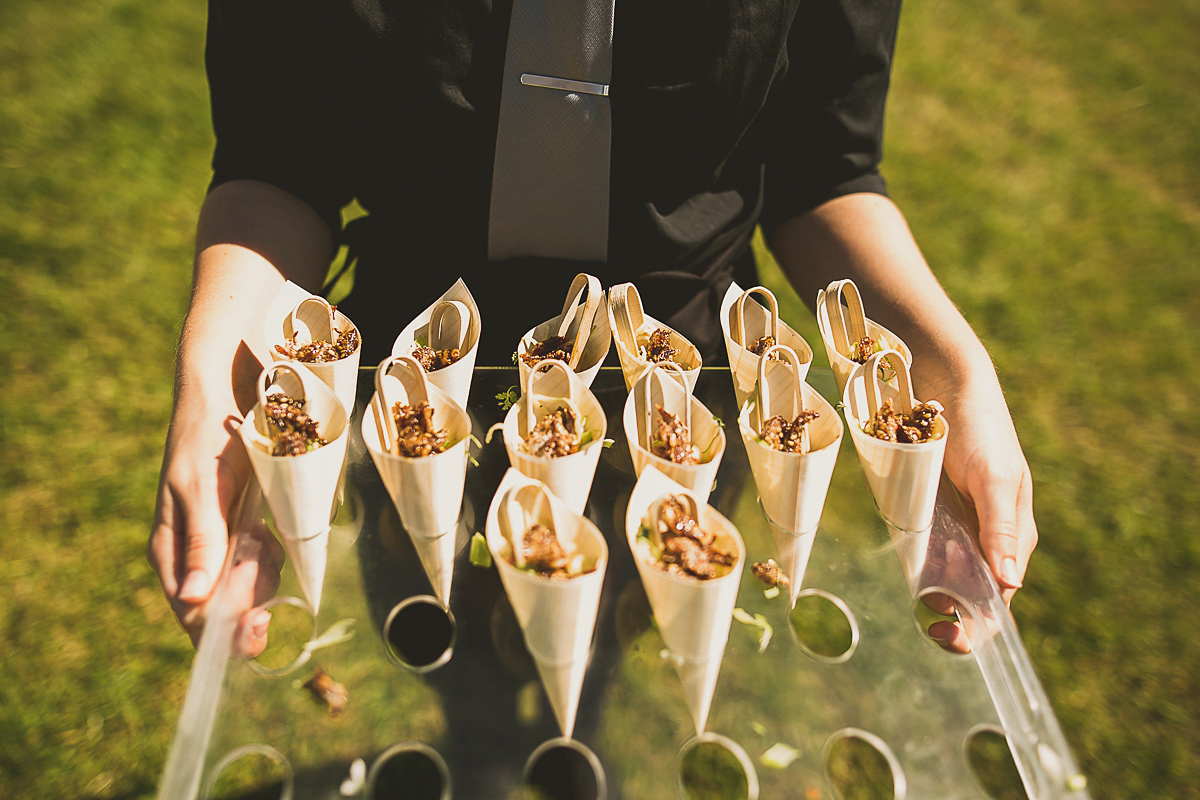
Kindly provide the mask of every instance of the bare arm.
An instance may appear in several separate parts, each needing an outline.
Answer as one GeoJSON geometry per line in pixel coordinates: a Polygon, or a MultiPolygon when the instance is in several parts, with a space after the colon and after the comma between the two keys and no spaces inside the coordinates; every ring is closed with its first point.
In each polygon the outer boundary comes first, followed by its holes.
{"type": "Polygon", "coordinates": [[[811,304],[819,290],[835,279],[852,278],[861,292],[868,315],[899,335],[912,350],[914,390],[920,400],[940,400],[952,427],[945,460],[946,474],[974,505],[979,516],[981,548],[1008,600],[1020,585],[1038,536],[1033,514],[1031,478],[993,366],[984,347],[930,271],[899,209],[888,198],[875,194],[853,194],[835,199],[785,222],[769,234],[769,245],[801,297],[811,304]]]}
{"type": "MultiPolygon", "coordinates": [[[[331,257],[332,237],[327,225],[302,201],[278,188],[257,181],[239,180],[219,185],[205,200],[199,218],[192,294],[179,345],[173,413],[165,448],[155,516],[147,556],[159,575],[165,593],[179,619],[195,642],[204,624],[204,608],[225,559],[228,539],[228,514],[249,473],[249,465],[234,426],[254,402],[254,383],[263,367],[243,342],[250,338],[286,279],[311,289],[320,283],[331,257]]],[[[266,616],[245,621],[243,648],[252,654],[265,644],[266,616]]]]}

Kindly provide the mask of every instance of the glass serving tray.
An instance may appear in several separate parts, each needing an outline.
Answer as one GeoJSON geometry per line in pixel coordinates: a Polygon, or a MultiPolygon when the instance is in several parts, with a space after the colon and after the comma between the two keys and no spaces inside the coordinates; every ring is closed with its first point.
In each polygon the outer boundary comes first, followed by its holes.
{"type": "MultiPolygon", "coordinates": [[[[608,538],[609,558],[594,639],[572,739],[563,738],[494,567],[472,564],[471,534],[483,531],[488,505],[509,463],[501,441],[473,447],[459,527],[442,565],[452,565],[447,613],[362,444],[359,424],[375,371],[361,369],[358,406],[351,425],[344,500],[330,532],[323,600],[314,618],[291,566],[285,563],[272,610],[269,650],[255,662],[233,654],[233,631],[239,614],[226,595],[228,567],[214,596],[160,789],[159,798],[322,798],[706,798],[1007,798],[1012,789],[995,789],[995,774],[1013,769],[1029,798],[1088,798],[1086,788],[1001,597],[975,546],[972,519],[944,479],[933,527],[920,535],[889,530],[876,513],[849,436],[845,435],[819,531],[803,537],[773,531],[762,513],[737,427],[729,370],[704,368],[695,395],[727,424],[728,444],[709,502],[737,526],[747,547],[735,614],[703,733],[695,729],[679,674],[657,631],[624,535],[625,510],[635,477],[619,419],[627,395],[619,369],[604,368],[591,388],[606,409],[611,444],[601,458],[585,513],[608,538]],[[949,654],[924,632],[939,615],[933,608],[956,615],[972,639],[972,655],[949,654]],[[793,589],[773,592],[751,574],[750,564],[770,558],[792,566],[793,589]],[[337,717],[306,685],[319,669],[346,689],[345,707],[337,717]]],[[[468,409],[478,439],[505,416],[497,399],[518,381],[516,368],[477,368],[468,409]]],[[[230,561],[243,558],[258,544],[247,532],[262,519],[257,485],[251,483],[236,522],[230,561]]],[[[808,382],[836,405],[832,374],[816,368],[808,382]]]]}

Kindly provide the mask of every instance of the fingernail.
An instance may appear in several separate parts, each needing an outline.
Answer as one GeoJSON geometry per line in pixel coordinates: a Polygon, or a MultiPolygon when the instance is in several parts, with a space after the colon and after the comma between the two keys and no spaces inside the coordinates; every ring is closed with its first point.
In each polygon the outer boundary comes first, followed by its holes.
{"type": "Polygon", "coordinates": [[[1011,557],[1007,557],[1002,560],[1000,570],[1000,577],[1006,583],[1009,588],[1017,588],[1021,586],[1021,582],[1017,570],[1015,559],[1011,557]]]}
{"type": "Polygon", "coordinates": [[[259,639],[266,637],[269,624],[271,619],[271,615],[268,611],[260,610],[255,616],[251,626],[251,632],[254,638],[259,639]]]}
{"type": "Polygon", "coordinates": [[[197,568],[189,572],[179,592],[179,598],[186,601],[202,600],[207,597],[211,588],[211,582],[206,570],[197,568]]]}

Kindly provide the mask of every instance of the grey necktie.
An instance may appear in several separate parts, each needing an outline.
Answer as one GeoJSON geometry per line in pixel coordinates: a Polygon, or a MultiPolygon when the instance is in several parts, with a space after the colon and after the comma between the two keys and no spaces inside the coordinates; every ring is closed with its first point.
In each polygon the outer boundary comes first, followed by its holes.
{"type": "Polygon", "coordinates": [[[611,121],[608,92],[611,75],[613,0],[514,0],[506,53],[489,220],[488,256],[493,262],[524,255],[604,262],[607,255],[611,121]]]}

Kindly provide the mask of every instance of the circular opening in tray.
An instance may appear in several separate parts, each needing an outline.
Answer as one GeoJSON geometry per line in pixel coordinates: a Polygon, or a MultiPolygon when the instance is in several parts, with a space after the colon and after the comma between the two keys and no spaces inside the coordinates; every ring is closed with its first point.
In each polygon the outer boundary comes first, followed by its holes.
{"type": "Polygon", "coordinates": [[[456,622],[452,613],[435,596],[419,595],[407,599],[394,607],[389,614],[383,626],[383,634],[389,658],[398,665],[416,673],[428,672],[445,664],[451,657],[456,636],[456,622]]]}
{"type": "Polygon", "coordinates": [[[291,800],[293,793],[293,771],[286,759],[275,749],[266,745],[257,744],[244,746],[231,751],[215,765],[200,794],[201,800],[291,800]]]}
{"type": "Polygon", "coordinates": [[[367,800],[448,800],[451,796],[449,771],[442,757],[429,746],[419,742],[407,742],[394,745],[382,753],[375,761],[368,772],[366,794],[367,800]]]}
{"type": "Polygon", "coordinates": [[[607,796],[606,776],[600,761],[592,751],[577,741],[561,738],[557,738],[545,742],[535,750],[526,763],[523,774],[523,781],[529,796],[535,800],[604,800],[607,796]]]}
{"type": "Polygon", "coordinates": [[[301,598],[285,596],[274,598],[261,607],[270,612],[271,618],[269,623],[266,648],[257,658],[246,663],[252,671],[264,677],[277,677],[289,674],[307,662],[312,654],[307,647],[316,635],[316,619],[309,605],[301,598]]]}
{"type": "Polygon", "coordinates": [[[968,605],[953,591],[941,587],[933,586],[922,589],[914,598],[912,608],[914,623],[921,636],[927,643],[941,651],[955,656],[964,655],[951,649],[946,641],[934,637],[930,630],[931,626],[940,623],[959,623],[969,637],[974,627],[974,618],[968,605]]]}
{"type": "Polygon", "coordinates": [[[741,746],[727,737],[711,732],[705,732],[685,742],[677,757],[677,792],[680,797],[689,800],[757,800],[759,793],[759,785],[756,772],[749,756],[741,746]]]}
{"type": "Polygon", "coordinates": [[[995,725],[980,725],[969,732],[963,742],[963,754],[978,785],[990,800],[1027,800],[1028,797],[1006,738],[1002,730],[995,725]]]}
{"type": "Polygon", "coordinates": [[[801,650],[816,660],[827,663],[843,663],[853,655],[859,641],[860,631],[854,616],[845,602],[836,596],[819,589],[807,589],[798,593],[789,614],[789,626],[794,639],[801,650]]]}
{"type": "Polygon", "coordinates": [[[887,744],[877,736],[864,730],[849,728],[836,732],[825,744],[822,760],[834,795],[839,800],[904,800],[906,793],[906,781],[902,767],[887,744]]]}

